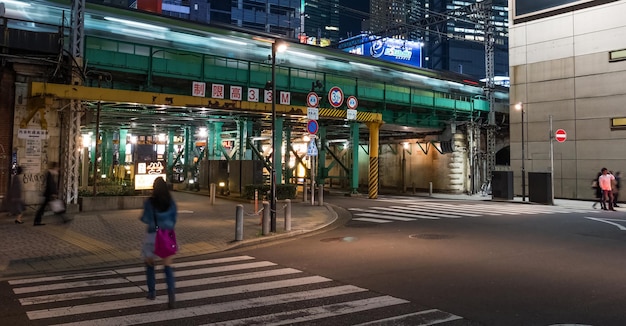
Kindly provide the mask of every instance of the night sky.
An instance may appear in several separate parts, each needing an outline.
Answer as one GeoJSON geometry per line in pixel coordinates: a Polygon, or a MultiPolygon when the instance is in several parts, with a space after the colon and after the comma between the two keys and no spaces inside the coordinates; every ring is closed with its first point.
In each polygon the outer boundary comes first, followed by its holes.
{"type": "MultiPolygon", "coordinates": [[[[342,10],[340,13],[340,38],[346,38],[347,33],[352,33],[352,35],[356,35],[360,33],[361,29],[361,21],[368,17],[365,17],[353,12],[342,10]]],[[[368,13],[369,11],[369,0],[339,0],[340,5],[368,13]]]]}

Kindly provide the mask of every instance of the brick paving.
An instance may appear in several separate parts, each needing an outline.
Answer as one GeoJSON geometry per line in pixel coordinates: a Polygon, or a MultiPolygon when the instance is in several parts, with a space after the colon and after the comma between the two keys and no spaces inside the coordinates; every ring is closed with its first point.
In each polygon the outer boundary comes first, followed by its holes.
{"type": "MultiPolygon", "coordinates": [[[[48,213],[43,218],[44,226],[33,227],[34,210],[30,209],[23,216],[24,225],[13,224],[14,218],[5,213],[0,213],[0,232],[4,240],[0,248],[0,278],[10,278],[33,274],[49,273],[130,264],[141,262],[140,249],[146,226],[139,221],[140,209],[72,213],[72,221],[65,223],[59,218],[48,213]]],[[[262,228],[253,203],[221,198],[216,199],[215,205],[210,205],[207,194],[174,192],[174,196],[177,202],[179,211],[176,229],[180,250],[176,257],[186,257],[222,251],[232,248],[274,240],[316,230],[328,225],[337,220],[337,215],[330,206],[315,206],[296,200],[292,202],[292,230],[288,232],[283,229],[284,217],[282,201],[277,203],[277,232],[262,236],[262,228]],[[243,241],[235,241],[235,216],[236,208],[240,203],[244,208],[244,232],[243,241]]]]}

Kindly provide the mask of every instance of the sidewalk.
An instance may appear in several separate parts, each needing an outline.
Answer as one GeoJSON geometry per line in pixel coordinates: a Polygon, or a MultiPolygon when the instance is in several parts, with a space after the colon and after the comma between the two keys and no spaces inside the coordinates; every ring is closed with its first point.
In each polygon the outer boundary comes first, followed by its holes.
{"type": "MultiPolygon", "coordinates": [[[[43,218],[44,226],[33,226],[34,210],[29,208],[23,217],[24,225],[13,224],[13,218],[4,213],[0,213],[0,231],[3,235],[4,242],[0,247],[0,278],[22,277],[26,275],[98,268],[114,265],[132,264],[141,262],[140,249],[146,227],[139,219],[142,209],[87,212],[74,213],[72,222],[64,223],[59,217],[46,213],[43,218]]],[[[321,206],[312,206],[299,200],[292,201],[292,227],[290,232],[284,231],[284,201],[277,202],[276,232],[263,236],[260,223],[261,215],[255,215],[255,204],[231,199],[216,198],[215,205],[210,205],[207,194],[195,193],[173,192],[179,211],[176,229],[180,250],[176,257],[181,258],[222,251],[246,245],[254,245],[315,231],[331,224],[337,220],[337,215],[329,205],[321,206]],[[235,222],[236,208],[238,204],[244,205],[244,226],[243,241],[235,241],[235,222]]]]}
{"type": "MultiPolygon", "coordinates": [[[[22,225],[13,224],[13,218],[0,212],[0,229],[4,240],[0,248],[0,279],[24,276],[30,274],[50,273],[140,263],[140,248],[146,226],[139,221],[141,209],[82,212],[74,215],[71,222],[63,223],[61,219],[48,213],[42,218],[46,226],[32,227],[34,209],[29,209],[24,216],[22,225]]],[[[237,200],[233,197],[216,199],[215,205],[210,205],[207,193],[173,192],[179,211],[178,221],[176,229],[180,248],[178,259],[222,251],[246,245],[254,245],[315,231],[330,225],[339,218],[331,205],[313,206],[299,199],[292,201],[292,231],[284,232],[284,201],[277,202],[277,232],[262,236],[260,221],[261,216],[254,213],[263,206],[255,208],[253,203],[237,200]],[[243,241],[235,241],[235,213],[238,203],[244,206],[244,230],[243,241]]],[[[417,197],[450,200],[480,200],[491,201],[491,196],[455,194],[394,193],[395,196],[417,197]]],[[[555,199],[555,206],[592,210],[593,201],[555,199]]],[[[522,204],[532,204],[516,196],[511,202],[522,204]]],[[[344,196],[344,192],[330,191],[329,200],[334,196],[344,196]]]]}

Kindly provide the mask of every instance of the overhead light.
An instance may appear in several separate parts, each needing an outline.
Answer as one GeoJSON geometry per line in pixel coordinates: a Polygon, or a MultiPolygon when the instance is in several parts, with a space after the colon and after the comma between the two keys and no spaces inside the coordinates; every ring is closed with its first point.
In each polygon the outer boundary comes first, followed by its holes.
{"type": "Polygon", "coordinates": [[[212,40],[224,42],[233,44],[242,45],[247,45],[247,43],[245,42],[235,40],[224,38],[215,37],[211,37],[212,40]]]}
{"type": "Polygon", "coordinates": [[[169,31],[169,28],[150,24],[131,21],[108,16],[103,18],[108,21],[120,23],[126,25],[145,29],[153,31],[169,31]]]}

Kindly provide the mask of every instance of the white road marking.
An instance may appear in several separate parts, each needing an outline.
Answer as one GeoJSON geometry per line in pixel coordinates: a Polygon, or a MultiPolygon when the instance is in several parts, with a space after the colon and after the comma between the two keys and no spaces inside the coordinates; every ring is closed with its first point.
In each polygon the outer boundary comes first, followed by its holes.
{"type": "Polygon", "coordinates": [[[89,326],[93,325],[104,326],[117,326],[154,323],[164,321],[189,317],[194,317],[266,306],[322,298],[367,291],[366,289],[361,288],[349,285],[312,290],[247,299],[220,303],[216,303],[172,310],[164,310],[138,314],[121,316],[63,324],[59,325],[70,326],[78,326],[82,325],[89,326]]]}
{"type": "MultiPolygon", "coordinates": [[[[613,219],[607,219],[588,217],[584,217],[588,219],[606,223],[615,226],[622,231],[626,231],[626,227],[620,224],[611,222],[609,221],[611,220],[616,221],[613,219]]],[[[626,222],[625,220],[620,220],[623,221],[625,224],[626,222]]]]}

